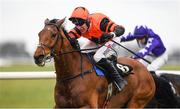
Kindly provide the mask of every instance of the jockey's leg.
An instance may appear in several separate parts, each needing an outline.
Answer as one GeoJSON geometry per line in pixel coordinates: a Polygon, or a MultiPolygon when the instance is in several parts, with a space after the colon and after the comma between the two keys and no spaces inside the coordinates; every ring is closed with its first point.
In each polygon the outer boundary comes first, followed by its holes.
{"type": "Polygon", "coordinates": [[[96,61],[97,65],[98,65],[103,68],[109,73],[107,74],[106,74],[109,78],[113,80],[114,85],[115,84],[119,91],[120,91],[124,88],[127,83],[121,76],[120,73],[122,74],[125,72],[120,69],[118,71],[117,68],[114,66],[116,65],[115,61],[111,60],[112,59],[107,59],[107,58],[112,56],[114,54],[114,50],[113,52],[112,48],[115,47],[114,49],[116,48],[113,42],[110,41],[106,43],[105,46],[103,46],[97,50],[94,56],[94,60],[96,61]]]}
{"type": "Polygon", "coordinates": [[[168,57],[167,53],[165,53],[163,54],[152,61],[152,63],[147,66],[147,69],[150,71],[155,71],[159,69],[164,65],[167,63],[168,57]]]}
{"type": "MultiPolygon", "coordinates": [[[[83,49],[87,49],[94,48],[98,47],[98,45],[91,41],[87,39],[83,38],[79,38],[78,41],[80,45],[80,48],[83,49]]],[[[94,52],[98,49],[93,49],[95,50],[87,50],[81,52],[83,53],[87,53],[94,52]]]]}
{"type": "Polygon", "coordinates": [[[97,65],[104,68],[108,73],[109,74],[106,74],[109,78],[113,80],[113,82],[120,92],[123,88],[124,88],[127,83],[128,82],[124,80],[119,73],[115,66],[115,63],[114,62],[109,60],[110,59],[102,58],[101,60],[97,62],[97,65]]]}
{"type": "Polygon", "coordinates": [[[150,70],[151,74],[156,74],[155,71],[156,71],[161,68],[161,67],[167,63],[168,57],[168,55],[165,51],[165,53],[158,57],[157,57],[153,55],[148,55],[144,57],[146,59],[150,61],[152,63],[150,64],[149,64],[143,60],[141,59],[139,60],[142,64],[146,66],[149,72],[150,70]]]}

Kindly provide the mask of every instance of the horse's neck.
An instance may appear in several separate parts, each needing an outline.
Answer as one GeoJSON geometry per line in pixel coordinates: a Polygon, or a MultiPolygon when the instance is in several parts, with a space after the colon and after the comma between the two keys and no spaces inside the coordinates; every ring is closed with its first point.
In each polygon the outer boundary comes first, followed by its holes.
{"type": "Polygon", "coordinates": [[[59,54],[57,55],[59,56],[54,59],[55,63],[55,68],[57,75],[57,76],[61,76],[74,75],[77,73],[79,73],[81,58],[81,56],[79,52],[75,52],[66,54],[60,54],[58,53],[63,53],[72,51],[73,49],[70,44],[68,40],[69,39],[63,39],[64,41],[63,40],[63,45],[61,45],[61,41],[60,40],[57,48],[58,49],[54,51],[58,52],[55,54],[59,54]],[[63,48],[58,48],[58,47],[62,47],[63,48]],[[62,50],[59,50],[60,49],[62,50]]]}

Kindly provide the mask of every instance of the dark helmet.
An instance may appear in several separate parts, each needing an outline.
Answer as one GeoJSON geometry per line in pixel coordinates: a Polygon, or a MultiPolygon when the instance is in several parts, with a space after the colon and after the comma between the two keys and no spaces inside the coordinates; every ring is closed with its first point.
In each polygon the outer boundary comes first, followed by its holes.
{"type": "Polygon", "coordinates": [[[134,30],[134,36],[138,38],[142,38],[146,35],[148,34],[148,30],[146,26],[144,28],[141,24],[141,26],[136,26],[134,30]]]}

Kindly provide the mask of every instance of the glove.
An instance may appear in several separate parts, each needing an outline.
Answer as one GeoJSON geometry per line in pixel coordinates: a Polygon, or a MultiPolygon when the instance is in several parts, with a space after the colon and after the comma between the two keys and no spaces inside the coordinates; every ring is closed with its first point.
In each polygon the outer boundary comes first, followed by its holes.
{"type": "Polygon", "coordinates": [[[134,59],[134,56],[130,56],[130,58],[134,59]]]}
{"type": "Polygon", "coordinates": [[[74,49],[79,50],[80,50],[80,46],[77,39],[73,38],[69,38],[71,39],[69,40],[74,49]]]}
{"type": "Polygon", "coordinates": [[[103,33],[103,34],[99,40],[100,43],[103,43],[108,41],[112,38],[113,38],[114,35],[111,33],[103,33]]]}

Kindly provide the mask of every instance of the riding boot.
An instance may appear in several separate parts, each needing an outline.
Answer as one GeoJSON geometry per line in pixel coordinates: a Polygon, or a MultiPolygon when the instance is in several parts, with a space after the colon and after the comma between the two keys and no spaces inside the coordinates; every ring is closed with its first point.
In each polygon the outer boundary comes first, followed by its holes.
{"type": "Polygon", "coordinates": [[[102,58],[98,63],[97,61],[97,65],[105,69],[107,72],[106,76],[110,78],[110,80],[111,78],[113,82],[120,92],[123,88],[124,88],[127,83],[127,81],[122,78],[115,66],[113,62],[114,61],[111,61],[105,58],[102,58]]]}

